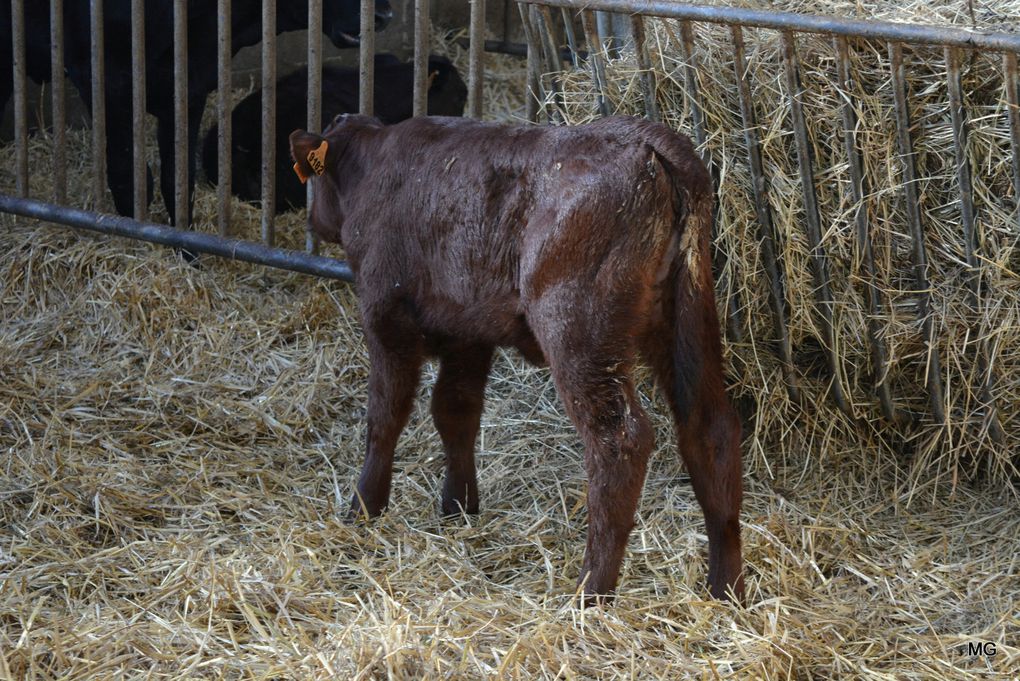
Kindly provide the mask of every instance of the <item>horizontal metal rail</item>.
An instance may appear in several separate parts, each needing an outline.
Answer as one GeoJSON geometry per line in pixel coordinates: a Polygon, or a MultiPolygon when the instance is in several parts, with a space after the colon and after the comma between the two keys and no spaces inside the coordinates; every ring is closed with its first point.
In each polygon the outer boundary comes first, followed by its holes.
{"type": "Polygon", "coordinates": [[[270,247],[250,241],[226,238],[211,234],[178,229],[163,225],[138,221],[130,218],[59,206],[41,201],[0,194],[0,211],[95,232],[150,242],[185,250],[192,253],[205,253],[231,259],[349,282],[353,282],[353,274],[348,262],[327,257],[290,250],[270,247]]]}
{"type": "Polygon", "coordinates": [[[683,4],[668,0],[541,0],[541,5],[642,15],[685,20],[831,35],[940,46],[949,46],[997,51],[1020,52],[1020,35],[997,32],[975,32],[957,28],[866,20],[858,20],[776,11],[726,7],[709,7],[683,4]]]}

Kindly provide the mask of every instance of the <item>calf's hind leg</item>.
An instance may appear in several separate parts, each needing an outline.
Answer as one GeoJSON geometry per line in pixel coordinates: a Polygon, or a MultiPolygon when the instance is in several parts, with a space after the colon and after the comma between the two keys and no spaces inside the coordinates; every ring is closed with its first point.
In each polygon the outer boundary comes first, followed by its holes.
{"type": "Polygon", "coordinates": [[[433,420],[442,440],[446,458],[446,475],[442,493],[441,508],[444,515],[456,515],[462,512],[477,514],[479,510],[474,448],[484,401],[484,390],[492,360],[493,348],[485,344],[454,348],[442,353],[439,374],[433,392],[431,408],[433,420]]]}
{"type": "Polygon", "coordinates": [[[633,356],[627,319],[611,319],[597,327],[598,315],[585,313],[585,304],[579,302],[556,307],[545,305],[541,316],[550,323],[529,319],[549,363],[559,395],[584,444],[586,470],[588,477],[588,528],[584,561],[579,581],[584,582],[584,591],[588,596],[608,594],[614,591],[647,470],[647,462],[654,443],[652,426],[637,397],[632,377],[633,356]],[[566,329],[562,336],[556,337],[559,329],[566,329]]]}

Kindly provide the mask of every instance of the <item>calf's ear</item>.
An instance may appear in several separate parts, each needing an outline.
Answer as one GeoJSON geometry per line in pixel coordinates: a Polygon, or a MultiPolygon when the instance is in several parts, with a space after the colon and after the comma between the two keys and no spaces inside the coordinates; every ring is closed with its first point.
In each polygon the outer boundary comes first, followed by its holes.
{"type": "Polygon", "coordinates": [[[300,130],[293,131],[289,137],[291,154],[294,162],[293,169],[303,184],[314,175],[322,175],[325,170],[328,147],[328,142],[319,135],[300,130]]]}

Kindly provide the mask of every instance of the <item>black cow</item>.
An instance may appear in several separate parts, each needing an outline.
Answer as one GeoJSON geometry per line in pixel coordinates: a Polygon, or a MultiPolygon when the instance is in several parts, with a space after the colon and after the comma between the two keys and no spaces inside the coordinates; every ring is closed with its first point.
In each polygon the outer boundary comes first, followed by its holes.
{"type": "MultiPolygon", "coordinates": [[[[288,136],[292,130],[307,127],[307,68],[302,68],[280,79],[277,84],[276,153],[276,212],[305,206],[305,189],[291,170],[288,136]]],[[[231,190],[242,200],[256,202],[261,199],[261,91],[256,91],[239,103],[232,112],[231,190]]],[[[391,55],[382,54],[375,58],[375,114],[383,123],[390,124],[410,118],[412,114],[413,64],[401,62],[391,55]]],[[[434,55],[429,57],[428,113],[432,115],[462,116],[468,90],[458,71],[447,58],[434,55]]],[[[324,67],[322,77],[322,126],[339,113],[357,112],[359,105],[358,70],[336,67],[324,67]]],[[[218,126],[213,126],[205,137],[202,150],[202,164],[206,177],[213,183],[217,182],[218,126]]]]}
{"type": "MultiPolygon", "coordinates": [[[[133,202],[131,99],[132,85],[130,23],[130,0],[106,0],[104,7],[108,181],[118,213],[132,215],[133,202]]],[[[172,0],[145,0],[146,108],[157,120],[157,136],[161,161],[161,188],[170,217],[174,223],[174,129],[172,0]]],[[[189,198],[194,185],[196,147],[200,123],[208,95],[217,88],[217,6],[212,0],[188,0],[188,42],[189,198]]],[[[64,0],[65,64],[67,73],[91,112],[90,0],[64,0]]],[[[38,83],[51,81],[49,3],[44,0],[25,0],[27,74],[38,83]]],[[[323,30],[333,43],[340,48],[357,46],[360,26],[358,0],[325,0],[323,7],[323,30]]],[[[231,8],[232,54],[261,40],[262,1],[258,0],[233,0],[231,8]]],[[[0,111],[12,94],[11,0],[0,0],[0,111]]],[[[277,4],[277,32],[307,29],[308,0],[290,0],[277,4]]],[[[377,31],[385,27],[392,17],[389,0],[375,0],[377,31]]]]}

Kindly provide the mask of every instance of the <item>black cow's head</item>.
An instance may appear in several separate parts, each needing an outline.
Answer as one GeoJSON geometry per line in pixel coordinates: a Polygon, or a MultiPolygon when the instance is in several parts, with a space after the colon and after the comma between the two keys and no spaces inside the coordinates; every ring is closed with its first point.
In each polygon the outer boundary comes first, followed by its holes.
{"type": "MultiPolygon", "coordinates": [[[[336,47],[341,48],[355,47],[359,45],[360,21],[360,0],[323,0],[323,11],[322,29],[336,47]]],[[[292,23],[296,26],[307,27],[307,2],[281,3],[280,9],[288,15],[280,18],[285,22],[292,23]]],[[[389,0],[374,0],[375,28],[377,32],[383,30],[394,17],[389,0]]]]}

